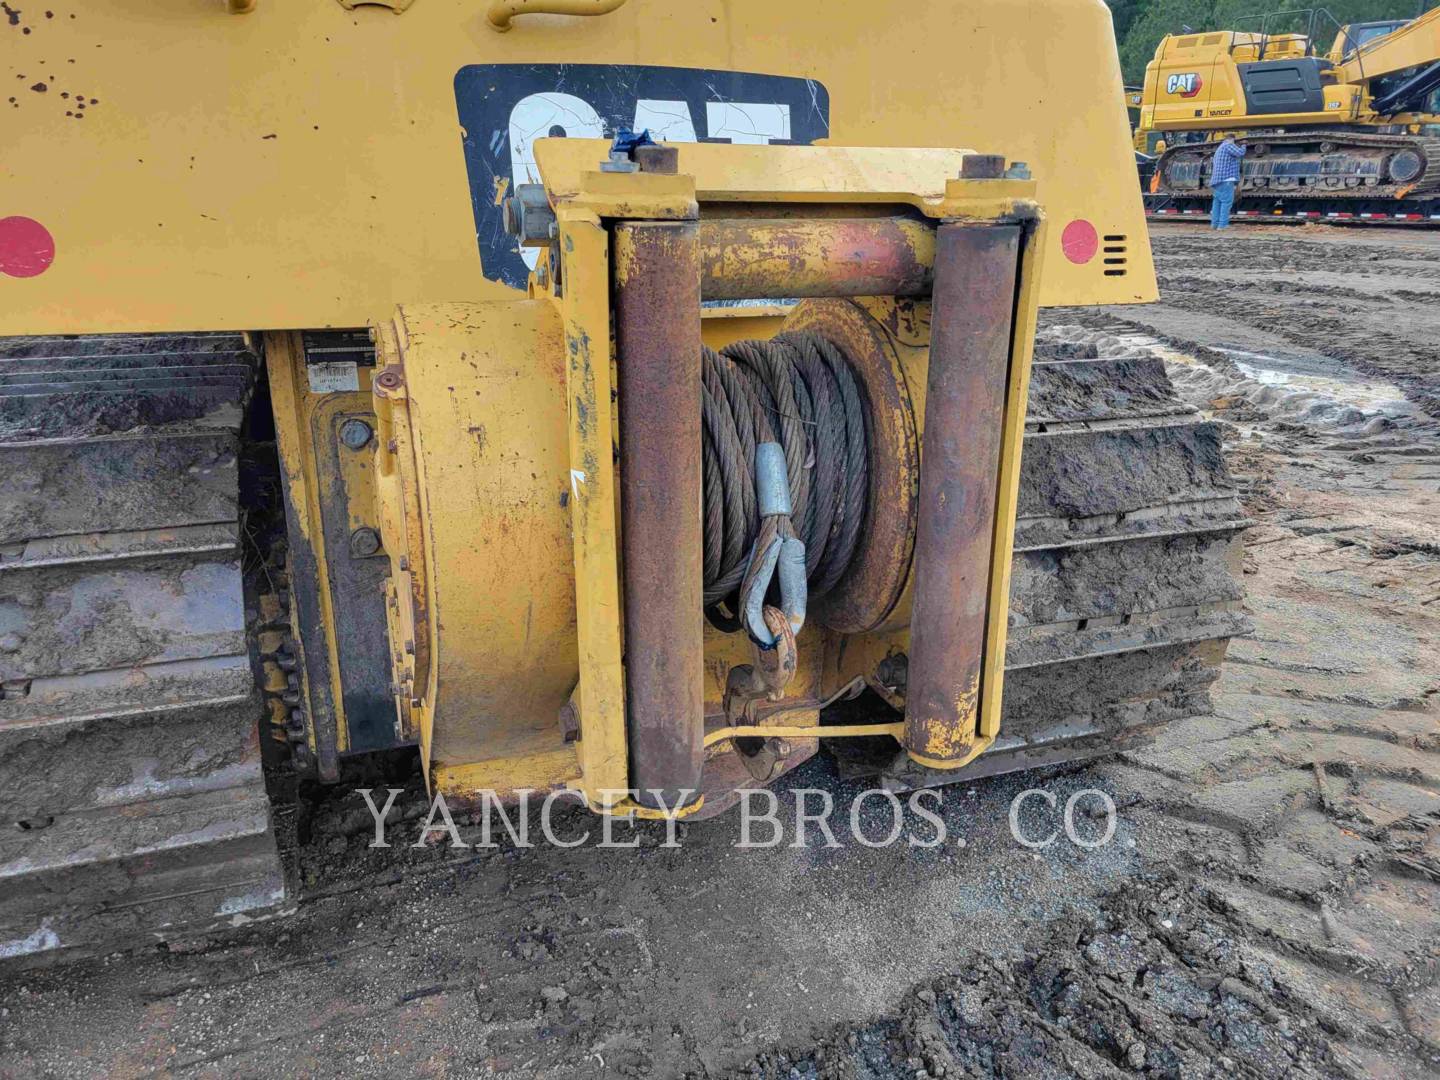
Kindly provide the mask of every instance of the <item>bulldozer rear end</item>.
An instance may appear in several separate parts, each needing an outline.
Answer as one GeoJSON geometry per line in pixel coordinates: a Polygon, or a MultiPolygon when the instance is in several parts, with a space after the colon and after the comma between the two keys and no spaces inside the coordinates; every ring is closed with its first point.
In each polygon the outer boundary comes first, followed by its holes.
{"type": "Polygon", "coordinates": [[[1202,708],[1229,637],[1245,627],[1233,570],[1241,518],[1215,429],[1177,401],[1158,359],[1031,354],[1039,307],[1150,301],[1156,293],[1124,120],[1109,105],[1121,89],[1108,13],[1088,1],[968,4],[918,29],[896,9],[737,0],[719,12],[650,3],[266,3],[245,12],[197,1],[144,19],[109,1],[24,19],[9,48],[15,153],[0,181],[0,268],[5,270],[0,350],[0,771],[5,781],[0,956],[52,955],[191,934],[284,911],[288,895],[262,772],[339,782],[352,759],[414,746],[432,792],[473,807],[560,792],[603,814],[709,818],[829,746],[849,772],[903,790],[1111,752],[1202,708]],[[1048,61],[1021,71],[1006,58],[1017,51],[1048,61]]]}

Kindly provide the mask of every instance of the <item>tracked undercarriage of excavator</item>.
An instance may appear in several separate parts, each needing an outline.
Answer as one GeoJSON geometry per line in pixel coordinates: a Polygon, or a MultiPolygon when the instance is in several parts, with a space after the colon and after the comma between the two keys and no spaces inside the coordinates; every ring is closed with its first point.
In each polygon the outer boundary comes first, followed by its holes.
{"type": "MultiPolygon", "coordinates": [[[[180,247],[135,243],[130,275],[175,283],[166,297],[117,278],[111,300],[92,300],[83,254],[62,259],[66,237],[96,253],[107,243],[77,202],[57,242],[4,247],[24,306],[1,317],[0,380],[0,681],[0,755],[9,837],[0,850],[0,956],[94,947],[242,922],[285,905],[262,769],[335,782],[348,758],[415,746],[432,790],[459,804],[565,790],[599,813],[711,817],[829,746],[849,769],[897,790],[1107,753],[1201,708],[1229,637],[1245,627],[1233,570],[1241,518],[1214,428],[1176,400],[1158,359],[1031,354],[1039,306],[1152,299],[1154,284],[1122,126],[1096,105],[1103,138],[1031,133],[1008,154],[865,144],[866,126],[831,120],[820,81],[675,68],[455,64],[446,6],[436,1],[398,15],[455,71],[474,226],[485,278],[473,281],[415,253],[457,254],[452,217],[412,204],[389,268],[327,209],[303,220],[336,251],[374,263],[363,280],[323,262],[288,289],[260,272],[178,275],[165,259],[217,242],[206,221],[179,224],[180,247]],[[612,110],[642,132],[594,139],[580,88],[603,94],[623,75],[635,91],[612,110]],[[710,138],[647,139],[640,119],[700,112],[706,94],[710,138]],[[1100,154],[1098,195],[1045,179],[1070,154],[1100,154]],[[513,88],[510,126],[483,127],[504,87],[513,88]],[[765,92],[778,104],[733,106],[725,98],[765,92]],[[513,153],[507,177],[487,155],[513,153]]],[[[1084,78],[1119,87],[1112,42],[1090,5],[1064,1],[1054,13],[1108,60],[1084,78]]],[[[334,41],[373,58],[381,25],[356,12],[334,41]]],[[[348,176],[335,197],[361,222],[377,195],[348,176]]],[[[353,115],[353,101],[318,99],[314,129],[353,115]]],[[[228,242],[243,268],[253,232],[237,228],[228,242]]],[[[911,141],[964,144],[947,129],[911,141]]],[[[295,167],[328,167],[303,148],[295,167]]],[[[231,126],[267,143],[248,117],[231,126]]]]}

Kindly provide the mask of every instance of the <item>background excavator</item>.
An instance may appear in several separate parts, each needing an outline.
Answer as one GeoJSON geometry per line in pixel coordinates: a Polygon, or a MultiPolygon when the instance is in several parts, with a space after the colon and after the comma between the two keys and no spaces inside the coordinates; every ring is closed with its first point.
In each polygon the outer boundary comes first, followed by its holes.
{"type": "Polygon", "coordinates": [[[1296,219],[1364,219],[1409,222],[1440,222],[1440,8],[1411,19],[1340,25],[1322,8],[1260,15],[1252,27],[1165,36],[1146,69],[1135,149],[1159,156],[1147,186],[1146,207],[1153,214],[1204,214],[1208,209],[1211,156],[1220,139],[1233,134],[1248,146],[1234,208],[1238,216],[1296,219]],[[1317,54],[1316,36],[1333,31],[1334,39],[1326,55],[1317,54]],[[1277,29],[1294,26],[1298,18],[1304,32],[1277,29]]]}
{"type": "Polygon", "coordinates": [[[561,791],[601,814],[713,816],[830,746],[852,773],[900,790],[1112,752],[1203,708],[1229,638],[1246,627],[1234,571],[1243,521],[1215,427],[1176,399],[1158,358],[1032,352],[1039,307],[1146,302],[1156,295],[1109,16],[1094,0],[909,5],[756,0],[679,4],[650,0],[168,0],[53,0],[9,11],[0,31],[6,153],[0,159],[0,585],[0,958],[62,955],[202,933],[283,912],[291,901],[285,825],[297,784],[339,784],[376,754],[417,756],[430,788],[459,809],[561,791]]]}

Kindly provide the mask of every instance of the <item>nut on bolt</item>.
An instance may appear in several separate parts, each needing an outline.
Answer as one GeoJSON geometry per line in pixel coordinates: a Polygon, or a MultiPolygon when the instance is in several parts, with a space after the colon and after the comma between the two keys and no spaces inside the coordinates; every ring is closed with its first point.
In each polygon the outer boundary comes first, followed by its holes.
{"type": "Polygon", "coordinates": [[[514,193],[504,201],[504,226],[507,233],[518,238],[520,245],[526,247],[543,247],[553,242],[558,236],[558,222],[542,184],[521,184],[516,186],[514,193]]]}
{"type": "Polygon", "coordinates": [[[620,150],[612,150],[609,154],[607,159],[599,163],[599,168],[602,172],[625,173],[632,173],[640,171],[640,166],[630,158],[629,154],[620,150]]]}

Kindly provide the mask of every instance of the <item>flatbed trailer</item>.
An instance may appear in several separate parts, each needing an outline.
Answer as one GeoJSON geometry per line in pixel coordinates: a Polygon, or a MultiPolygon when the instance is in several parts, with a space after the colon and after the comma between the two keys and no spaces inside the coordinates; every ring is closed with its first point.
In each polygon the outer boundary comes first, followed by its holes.
{"type": "MultiPolygon", "coordinates": [[[[1267,199],[1241,199],[1231,211],[1232,220],[1252,222],[1262,220],[1290,224],[1313,222],[1332,224],[1376,224],[1389,226],[1430,227],[1440,226],[1440,200],[1376,200],[1372,203],[1347,201],[1343,207],[1325,200],[1267,199]]],[[[1190,198],[1148,193],[1145,197],[1145,210],[1148,221],[1193,220],[1209,220],[1209,196],[1190,198]]]]}

